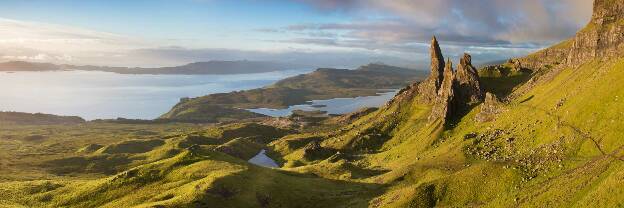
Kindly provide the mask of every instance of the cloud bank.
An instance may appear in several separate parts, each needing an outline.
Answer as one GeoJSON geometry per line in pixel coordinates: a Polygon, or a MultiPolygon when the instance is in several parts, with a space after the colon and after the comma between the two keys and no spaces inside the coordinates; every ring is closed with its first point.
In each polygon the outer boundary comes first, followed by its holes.
{"type": "Polygon", "coordinates": [[[296,25],[288,26],[285,30],[298,30],[343,31],[345,38],[365,39],[391,43],[428,40],[434,34],[450,42],[467,45],[484,44],[492,45],[507,44],[542,44],[556,42],[571,36],[590,19],[593,0],[524,0],[520,1],[514,0],[396,0],[389,1],[385,0],[297,0],[322,11],[345,13],[354,16],[353,20],[345,23],[296,25]]]}
{"type": "Polygon", "coordinates": [[[306,45],[315,45],[408,53],[424,52],[431,36],[436,35],[443,45],[449,48],[447,52],[453,58],[464,52],[477,53],[476,59],[495,60],[522,55],[568,38],[585,25],[591,16],[592,0],[521,0],[394,0],[295,0],[321,12],[342,14],[352,18],[347,21],[328,23],[304,23],[278,28],[266,28],[266,32],[292,33],[301,35],[301,37],[281,41],[306,45]]]}
{"type": "Polygon", "coordinates": [[[291,62],[319,67],[351,67],[372,62],[380,62],[423,69],[428,65],[428,44],[432,35],[436,35],[440,41],[447,57],[456,58],[465,51],[472,54],[476,63],[500,60],[523,55],[570,37],[590,19],[592,0],[586,0],[400,0],[291,0],[320,15],[328,14],[340,16],[335,22],[304,22],[267,28],[251,28],[243,33],[263,38],[256,38],[264,48],[242,50],[234,48],[195,48],[172,45],[165,40],[148,40],[143,37],[133,37],[67,26],[0,18],[0,61],[17,60],[77,64],[120,66],[169,66],[209,60],[267,60],[291,62]]]}

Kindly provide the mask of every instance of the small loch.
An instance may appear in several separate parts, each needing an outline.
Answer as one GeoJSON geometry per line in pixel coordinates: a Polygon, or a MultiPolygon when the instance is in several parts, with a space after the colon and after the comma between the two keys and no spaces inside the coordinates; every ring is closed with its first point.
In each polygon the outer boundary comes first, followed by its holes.
{"type": "Polygon", "coordinates": [[[352,112],[365,107],[380,107],[395,96],[399,90],[388,90],[373,96],[364,96],[352,98],[337,98],[325,100],[311,100],[308,104],[294,105],[284,109],[274,109],[266,108],[246,109],[249,111],[273,117],[285,117],[291,115],[294,110],[314,111],[317,110],[324,111],[330,114],[344,114],[352,112]]]}
{"type": "Polygon", "coordinates": [[[266,150],[262,149],[257,155],[252,158],[248,160],[248,162],[261,166],[273,168],[279,168],[279,166],[273,159],[269,158],[266,154],[266,150]]]}

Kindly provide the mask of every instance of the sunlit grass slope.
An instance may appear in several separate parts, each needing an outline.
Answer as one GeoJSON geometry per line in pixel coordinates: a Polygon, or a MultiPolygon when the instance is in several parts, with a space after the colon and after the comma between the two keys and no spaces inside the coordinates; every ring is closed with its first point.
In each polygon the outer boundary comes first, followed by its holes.
{"type": "MultiPolygon", "coordinates": [[[[591,204],[598,204],[604,207],[622,206],[624,194],[616,188],[624,185],[622,181],[624,153],[624,131],[619,131],[624,122],[621,118],[624,114],[623,94],[624,60],[620,59],[607,62],[589,62],[577,68],[567,68],[559,71],[552,80],[535,86],[525,94],[503,105],[502,113],[493,121],[482,123],[476,122],[474,118],[480,111],[479,107],[475,108],[454,125],[445,127],[439,121],[431,122],[426,121],[430,108],[417,102],[417,96],[412,99],[401,99],[336,131],[316,134],[294,135],[271,143],[271,147],[282,155],[289,170],[318,175],[325,177],[360,182],[385,184],[390,187],[383,194],[371,201],[370,206],[396,207],[461,206],[485,206],[500,207],[517,206],[584,207],[591,204]],[[318,148],[305,148],[312,142],[321,143],[318,148]],[[315,153],[324,153],[319,156],[314,157],[315,153]]],[[[493,82],[506,82],[502,86],[510,90],[509,86],[518,86],[517,80],[501,78],[493,82]]]]}

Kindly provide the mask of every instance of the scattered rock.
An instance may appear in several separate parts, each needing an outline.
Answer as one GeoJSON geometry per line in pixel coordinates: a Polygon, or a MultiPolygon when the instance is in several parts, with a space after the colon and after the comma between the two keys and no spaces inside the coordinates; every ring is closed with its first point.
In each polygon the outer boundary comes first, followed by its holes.
{"type": "Polygon", "coordinates": [[[475,138],[477,137],[477,133],[472,132],[474,133],[469,133],[464,135],[464,139],[466,140],[475,138]]]}

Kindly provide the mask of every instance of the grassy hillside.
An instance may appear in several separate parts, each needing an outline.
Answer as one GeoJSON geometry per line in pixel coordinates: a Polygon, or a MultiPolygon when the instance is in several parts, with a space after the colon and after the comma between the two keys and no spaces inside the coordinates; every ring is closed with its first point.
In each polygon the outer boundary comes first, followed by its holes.
{"type": "MultiPolygon", "coordinates": [[[[526,66],[512,61],[493,68],[489,67],[479,70],[484,89],[501,97],[500,103],[491,97],[458,117],[429,119],[434,106],[425,99],[416,82],[401,90],[390,102],[376,110],[364,110],[350,115],[322,120],[314,128],[296,127],[266,120],[262,122],[242,122],[205,126],[185,124],[132,125],[128,124],[88,123],[75,126],[67,125],[38,126],[24,125],[0,125],[0,206],[25,207],[624,207],[624,118],[624,58],[613,53],[608,57],[587,58],[587,51],[563,50],[577,47],[577,43],[565,42],[518,60],[526,66]],[[263,148],[282,168],[264,168],[245,162],[263,148]],[[584,57],[584,60],[562,60],[564,57],[584,57]],[[545,60],[537,57],[555,54],[545,60]],[[485,115],[490,119],[477,119],[485,115]]],[[[282,86],[313,86],[318,89],[372,84],[351,81],[347,78],[327,79],[321,69],[309,79],[328,80],[318,83],[296,77],[296,82],[279,83],[269,89],[278,89],[282,86]]],[[[611,44],[593,48],[600,53],[614,48],[611,44]]],[[[597,0],[600,6],[618,1],[597,0]]],[[[602,31],[602,28],[587,28],[583,31],[602,31]]],[[[197,98],[187,103],[199,102],[197,98]]]]}
{"type": "MultiPolygon", "coordinates": [[[[417,94],[406,88],[391,103],[376,111],[361,115],[351,122],[336,129],[303,133],[253,123],[219,126],[171,125],[131,125],[92,123],[81,126],[3,126],[3,180],[0,194],[4,205],[89,207],[218,205],[226,207],[292,207],[343,207],[500,206],[546,206],[561,207],[594,205],[619,206],[624,196],[620,189],[624,172],[624,142],[619,127],[623,125],[624,106],[620,100],[624,70],[624,58],[607,62],[593,61],[579,67],[562,69],[552,81],[534,86],[525,94],[502,105],[501,113],[489,122],[476,122],[474,118],[482,110],[477,107],[452,126],[444,126],[441,121],[430,122],[427,117],[432,107],[420,103],[417,94]],[[280,170],[258,167],[244,162],[265,147],[269,154],[285,167],[280,170]]],[[[515,85],[516,81],[491,73],[494,82],[515,85]]],[[[331,122],[324,125],[339,125],[331,122]]]]}
{"type": "MultiPolygon", "coordinates": [[[[592,206],[613,207],[622,206],[624,194],[620,189],[624,172],[624,142],[619,127],[623,125],[624,106],[620,100],[624,70],[624,58],[610,61],[592,61],[581,66],[562,69],[551,81],[535,85],[528,92],[501,105],[501,110],[492,121],[478,122],[473,118],[482,111],[478,106],[453,125],[443,125],[441,121],[428,121],[430,106],[419,103],[418,94],[408,88],[404,90],[391,102],[377,111],[361,114],[351,122],[329,130],[308,131],[304,133],[252,123],[211,126],[161,124],[144,125],[89,123],[87,127],[57,126],[3,126],[2,182],[0,182],[0,204],[8,206],[55,207],[117,207],[121,206],[150,207],[184,207],[207,206],[234,207],[451,207],[479,206],[490,207],[583,207],[592,206]],[[244,162],[263,148],[284,167],[279,170],[259,167],[244,162]]],[[[515,81],[493,74],[492,80],[513,86],[515,81]]],[[[322,125],[340,125],[329,120],[322,125]]]]}

